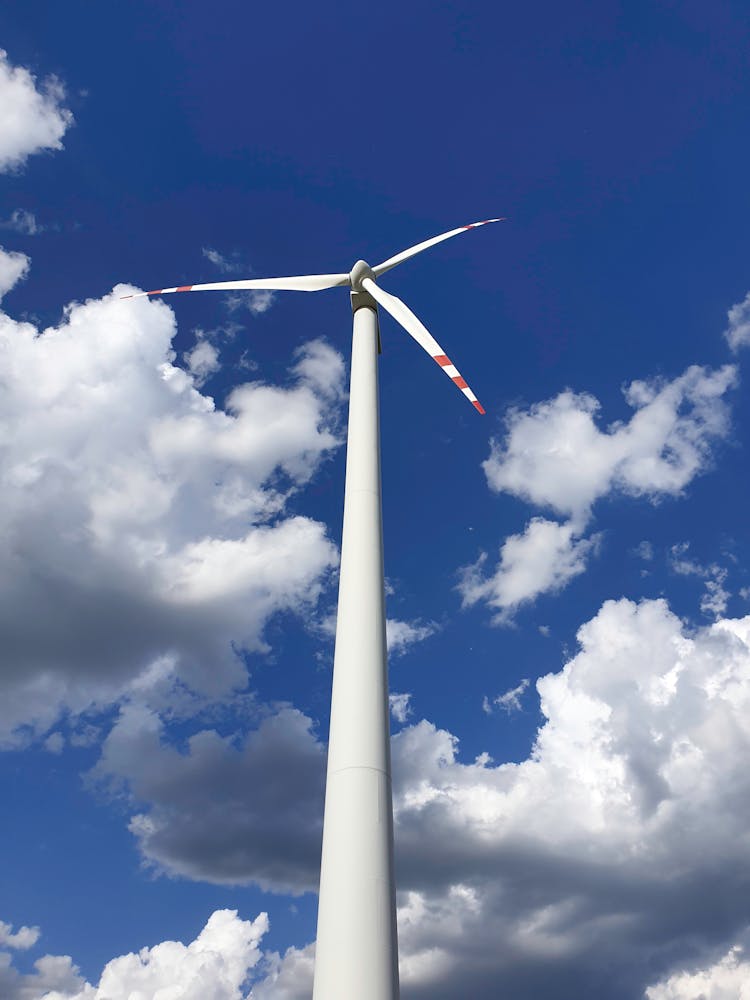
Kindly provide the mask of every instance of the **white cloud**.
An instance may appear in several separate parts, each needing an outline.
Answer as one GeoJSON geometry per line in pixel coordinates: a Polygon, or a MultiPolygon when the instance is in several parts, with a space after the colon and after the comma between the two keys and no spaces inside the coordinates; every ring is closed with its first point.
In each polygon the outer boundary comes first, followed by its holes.
{"type": "Polygon", "coordinates": [[[229,294],[226,299],[226,305],[230,312],[235,312],[245,307],[255,316],[265,313],[275,301],[276,293],[271,290],[250,290],[229,294]]]}
{"type": "Polygon", "coordinates": [[[43,745],[46,750],[50,753],[57,755],[61,754],[65,745],[65,740],[61,732],[54,732],[46,738],[43,745]]]}
{"type": "MultiPolygon", "coordinates": [[[[54,1000],[58,997],[62,999],[79,990],[85,985],[70,957],[46,955],[33,962],[33,972],[22,974],[13,965],[13,958],[8,951],[0,950],[0,996],[5,1000],[54,1000]]],[[[12,933],[12,926],[0,921],[0,949],[7,948],[25,950],[33,948],[39,940],[40,932],[38,927],[21,927],[18,932],[12,933]]]]}
{"type": "Polygon", "coordinates": [[[323,395],[339,397],[343,395],[345,382],[345,368],[342,356],[323,339],[318,339],[308,342],[296,352],[296,364],[292,370],[296,375],[323,395]]]}
{"type": "Polygon", "coordinates": [[[434,634],[438,630],[438,626],[433,622],[423,623],[416,621],[411,622],[395,619],[386,619],[386,635],[388,652],[390,656],[398,656],[403,654],[414,644],[420,642],[434,634]]]}
{"type": "MultiPolygon", "coordinates": [[[[401,730],[392,740],[403,992],[416,1000],[448,1000],[456,995],[489,996],[501,980],[510,994],[545,999],[601,995],[601,982],[608,982],[608,1000],[636,1000],[648,986],[701,961],[696,942],[732,946],[750,922],[750,904],[741,873],[750,865],[747,829],[750,822],[750,616],[689,631],[662,601],[609,601],[578,631],[579,650],[562,669],[536,682],[544,721],[528,758],[495,766],[487,752],[462,762],[456,737],[424,720],[401,730]]],[[[314,886],[319,846],[324,752],[307,719],[289,708],[268,719],[241,745],[212,731],[198,734],[179,752],[165,743],[164,729],[155,715],[135,706],[125,710],[106,746],[100,774],[120,775],[147,806],[133,828],[146,855],[173,872],[211,879],[236,851],[237,863],[228,880],[256,879],[261,869],[269,886],[314,886]],[[277,846],[282,832],[299,839],[277,846]]],[[[311,954],[293,950],[271,962],[274,977],[289,971],[290,997],[304,996],[311,954]]],[[[275,996],[270,979],[257,996],[275,996]]]]}
{"type": "Polygon", "coordinates": [[[38,927],[21,926],[17,932],[13,932],[12,925],[4,922],[0,920],[0,946],[23,950],[33,947],[37,942],[40,935],[40,931],[38,927]]]}
{"type": "Polygon", "coordinates": [[[750,1000],[750,961],[745,958],[745,949],[741,946],[734,946],[721,959],[707,968],[696,971],[675,973],[664,982],[646,989],[646,1000],[750,1000]]]}
{"type": "MultiPolygon", "coordinates": [[[[145,299],[120,300],[124,286],[103,299],[69,306],[60,326],[41,332],[0,312],[0,348],[4,353],[4,390],[0,403],[0,629],[5,639],[0,673],[0,741],[10,739],[18,726],[47,732],[65,705],[73,712],[114,701],[159,663],[162,688],[168,673],[211,697],[246,684],[246,670],[235,650],[263,650],[263,625],[276,612],[310,609],[338,558],[322,524],[301,516],[283,517],[287,498],[306,483],[337,444],[343,362],[317,341],[298,354],[288,387],[254,382],[235,387],[222,410],[198,390],[191,375],[173,365],[170,342],[175,333],[174,316],[165,304],[145,299]]],[[[17,274],[27,266],[23,257],[14,263],[17,274]]]]}
{"type": "Polygon", "coordinates": [[[45,227],[41,226],[37,221],[33,213],[23,209],[17,209],[13,211],[8,219],[0,223],[0,228],[14,231],[23,235],[35,235],[43,231],[45,227]]]}
{"type": "Polygon", "coordinates": [[[714,371],[694,365],[672,381],[657,380],[632,382],[624,391],[626,401],[636,411],[627,423],[618,422],[601,431],[594,420],[601,406],[592,395],[567,390],[551,400],[531,406],[527,411],[516,409],[509,412],[505,441],[493,441],[490,457],[482,464],[491,489],[509,493],[572,518],[578,526],[584,525],[596,500],[614,491],[655,499],[664,495],[677,495],[709,464],[711,443],[727,434],[730,421],[724,395],[736,382],[736,369],[729,365],[714,371]]]}
{"type": "Polygon", "coordinates": [[[0,50],[0,173],[21,167],[29,156],[40,151],[62,149],[62,136],[73,122],[73,117],[70,111],[63,106],[64,90],[61,83],[53,76],[39,84],[28,69],[10,64],[6,51],[0,50]]]}
{"type": "MultiPolygon", "coordinates": [[[[235,292],[227,295],[224,300],[225,306],[231,313],[246,308],[252,315],[257,316],[266,312],[271,307],[275,300],[275,293],[271,290],[248,290],[235,292]]],[[[204,247],[202,253],[218,270],[226,274],[239,272],[243,270],[243,265],[238,255],[234,253],[229,256],[223,254],[214,248],[204,247]]],[[[248,271],[252,272],[248,267],[248,271]]]]}
{"type": "Polygon", "coordinates": [[[190,373],[193,377],[197,386],[201,386],[209,377],[220,369],[219,350],[208,340],[199,338],[191,350],[184,353],[183,357],[190,373]]]}
{"type": "Polygon", "coordinates": [[[713,616],[716,620],[725,613],[731,594],[724,586],[728,575],[727,570],[715,563],[705,566],[688,557],[689,543],[683,542],[672,546],[670,550],[670,564],[676,573],[686,576],[696,576],[702,580],[705,588],[700,603],[700,610],[704,613],[713,616]]]}
{"type": "Polygon", "coordinates": [[[275,953],[267,953],[264,960],[266,974],[262,980],[253,986],[248,1000],[309,1000],[312,991],[315,947],[313,943],[304,948],[288,948],[283,957],[275,953]]]}
{"type": "Polygon", "coordinates": [[[634,551],[635,554],[645,561],[652,561],[654,557],[654,548],[652,543],[646,540],[642,540],[634,551]]]}
{"type": "Polygon", "coordinates": [[[515,711],[520,711],[522,707],[521,699],[523,695],[528,688],[530,683],[529,679],[525,678],[515,687],[507,690],[507,691],[491,700],[485,696],[483,700],[483,709],[486,714],[492,714],[493,708],[493,704],[508,714],[515,711]]]}
{"type": "Polygon", "coordinates": [[[413,713],[410,702],[412,696],[411,693],[394,693],[389,694],[389,700],[390,710],[393,717],[397,722],[404,724],[413,713]]]}
{"type": "Polygon", "coordinates": [[[729,323],[727,328],[724,332],[724,336],[733,351],[737,351],[741,347],[750,345],[750,292],[743,301],[732,306],[727,313],[729,323]]]}
{"type": "Polygon", "coordinates": [[[750,908],[743,880],[736,877],[750,862],[746,836],[750,785],[746,765],[750,734],[750,618],[723,621],[690,633],[662,601],[608,602],[578,633],[581,650],[562,670],[537,682],[545,722],[527,761],[492,766],[486,757],[461,764],[456,738],[424,721],[400,732],[393,740],[397,848],[402,879],[404,982],[412,997],[450,998],[460,990],[468,995],[489,996],[492,983],[503,981],[509,994],[547,998],[598,995],[605,977],[612,1000],[635,1000],[651,982],[695,960],[696,941],[733,941],[750,920],[750,908]]]}
{"type": "MultiPolygon", "coordinates": [[[[596,549],[601,536],[583,537],[595,501],[615,492],[646,497],[654,502],[665,496],[678,496],[696,475],[708,468],[713,443],[729,433],[729,411],[723,395],[736,384],[736,369],[729,365],[714,371],[694,365],[674,380],[633,381],[623,392],[634,412],[629,422],[617,422],[602,431],[595,422],[600,405],[593,395],[566,390],[553,399],[531,406],[528,410],[512,409],[507,414],[505,439],[491,441],[491,452],[483,467],[491,490],[506,492],[570,518],[565,524],[538,517],[531,519],[523,534],[511,535],[502,545],[499,564],[487,578],[482,574],[486,556],[462,570],[459,589],[467,606],[482,600],[499,611],[495,623],[508,622],[518,607],[543,593],[557,591],[585,570],[589,555],[596,549]]],[[[652,551],[641,546],[641,555],[652,551]]]]}
{"type": "MultiPolygon", "coordinates": [[[[5,1000],[309,1000],[313,972],[314,944],[303,949],[289,948],[283,958],[274,951],[263,952],[260,946],[269,928],[267,913],[261,913],[253,920],[242,920],[236,910],[215,910],[195,939],[187,944],[171,939],[107,961],[97,984],[86,982],[69,956],[45,955],[34,962],[34,972],[23,975],[13,967],[10,954],[0,951],[0,996],[5,1000]]],[[[0,932],[7,926],[0,922],[0,932]]]]}
{"type": "Polygon", "coordinates": [[[21,280],[26,277],[29,269],[29,258],[23,253],[12,251],[8,251],[0,246],[0,300],[21,280]]]}
{"type": "Polygon", "coordinates": [[[208,247],[203,247],[202,253],[209,261],[221,271],[225,273],[235,272],[239,270],[241,265],[236,256],[228,257],[222,254],[218,250],[208,247]]]}
{"type": "Polygon", "coordinates": [[[253,921],[239,919],[236,910],[216,910],[198,935],[188,946],[176,941],[166,941],[114,959],[107,963],[96,986],[87,983],[77,990],[54,990],[44,996],[41,1000],[134,1000],[138,998],[173,998],[181,1000],[244,1000],[247,994],[243,988],[249,975],[262,958],[260,943],[268,928],[267,914],[262,913],[253,921]]]}
{"type": "Polygon", "coordinates": [[[600,540],[599,534],[589,538],[577,538],[573,523],[561,524],[537,516],[529,522],[523,534],[511,535],[502,543],[499,564],[489,576],[484,576],[483,570],[487,557],[483,554],[476,563],[461,570],[459,589],[465,606],[471,606],[481,600],[500,612],[496,619],[498,623],[506,622],[519,606],[534,599],[541,594],[560,590],[574,577],[585,571],[589,555],[596,550],[600,540]]]}

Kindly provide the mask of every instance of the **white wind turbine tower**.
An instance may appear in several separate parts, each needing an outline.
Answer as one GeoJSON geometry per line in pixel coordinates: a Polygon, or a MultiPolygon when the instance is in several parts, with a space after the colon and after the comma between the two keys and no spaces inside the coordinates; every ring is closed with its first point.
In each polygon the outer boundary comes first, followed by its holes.
{"type": "Polygon", "coordinates": [[[490,219],[454,229],[398,253],[373,268],[360,259],[348,273],[226,281],[158,289],[141,295],[210,290],[272,290],[317,291],[340,286],[351,288],[353,332],[343,530],[331,708],[313,1000],[398,1000],[399,988],[393,853],[393,835],[382,533],[377,358],[379,351],[378,305],[385,309],[444,370],[481,414],[486,411],[436,341],[406,304],[377,285],[375,278],[413,256],[453,236],[501,219],[490,219]]]}

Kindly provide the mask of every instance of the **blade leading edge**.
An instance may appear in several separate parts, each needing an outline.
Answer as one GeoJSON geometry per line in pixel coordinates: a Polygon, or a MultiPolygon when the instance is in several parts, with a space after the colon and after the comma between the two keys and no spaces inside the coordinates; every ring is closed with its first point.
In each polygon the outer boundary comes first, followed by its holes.
{"type": "Polygon", "coordinates": [[[362,287],[408,332],[445,372],[481,414],[486,412],[473,392],[437,342],[416,316],[403,301],[382,289],[370,278],[363,278],[362,287]]]}
{"type": "Polygon", "coordinates": [[[493,223],[506,221],[505,217],[481,221],[457,228],[422,242],[391,257],[373,268],[373,273],[378,276],[419,253],[441,242],[461,233],[493,223]]]}
{"type": "Polygon", "coordinates": [[[348,274],[324,274],[316,275],[253,279],[246,279],[179,286],[154,290],[123,297],[127,298],[168,294],[178,292],[218,290],[283,290],[313,292],[339,286],[347,286],[351,283],[348,274]]]}

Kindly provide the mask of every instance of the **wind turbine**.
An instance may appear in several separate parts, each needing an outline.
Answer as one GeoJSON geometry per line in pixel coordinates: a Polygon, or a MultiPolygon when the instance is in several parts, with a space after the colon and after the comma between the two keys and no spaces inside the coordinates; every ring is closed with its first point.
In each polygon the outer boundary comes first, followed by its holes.
{"type": "Polygon", "coordinates": [[[269,290],[316,291],[342,286],[351,288],[353,331],[343,528],[331,707],[313,1000],[398,1000],[399,986],[393,851],[393,828],[383,562],[377,358],[380,346],[377,305],[382,306],[440,366],[480,413],[486,412],[441,347],[406,304],[377,285],[374,279],[419,253],[458,234],[504,219],[491,219],[456,228],[397,253],[373,268],[360,259],[348,273],[236,280],[162,288],[132,296],[215,290],[269,290]]]}

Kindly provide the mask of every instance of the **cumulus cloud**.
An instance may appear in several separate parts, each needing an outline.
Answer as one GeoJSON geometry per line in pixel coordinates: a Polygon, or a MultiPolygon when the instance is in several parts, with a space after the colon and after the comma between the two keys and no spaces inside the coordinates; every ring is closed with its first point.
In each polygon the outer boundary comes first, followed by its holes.
{"type": "Polygon", "coordinates": [[[8,251],[0,246],[0,300],[20,281],[27,276],[30,260],[25,254],[14,251],[8,251]]]}
{"type": "Polygon", "coordinates": [[[65,95],[63,85],[54,77],[49,77],[40,84],[27,68],[11,65],[6,52],[0,49],[0,171],[5,172],[21,167],[30,155],[46,150],[62,149],[62,137],[73,121],[72,113],[63,106],[65,95]]]}
{"type": "Polygon", "coordinates": [[[315,946],[311,944],[303,948],[289,947],[282,958],[278,953],[267,953],[264,962],[265,977],[253,986],[248,1000],[309,1000],[312,992],[315,946]]]}
{"type": "Polygon", "coordinates": [[[732,948],[718,961],[706,968],[690,972],[679,972],[672,975],[664,982],[648,988],[646,992],[646,1000],[747,1000],[750,996],[750,961],[745,957],[746,951],[743,946],[737,945],[732,948]]]}
{"type": "Polygon", "coordinates": [[[398,733],[393,740],[396,823],[401,892],[404,987],[410,997],[450,998],[462,989],[467,995],[492,996],[492,983],[503,982],[509,994],[560,998],[601,995],[606,982],[608,999],[637,1000],[647,986],[696,960],[696,941],[728,947],[750,920],[747,886],[737,873],[748,870],[747,830],[750,783],[745,765],[750,744],[750,618],[722,621],[691,634],[662,601],[620,601],[606,602],[596,616],[579,630],[580,651],[560,671],[537,682],[544,722],[528,760],[494,766],[485,754],[472,763],[460,762],[456,737],[423,721],[398,733]]]}
{"type": "Polygon", "coordinates": [[[728,311],[728,327],[724,332],[724,336],[732,350],[736,351],[745,346],[750,345],[750,292],[743,301],[732,306],[728,311]]]}
{"type": "Polygon", "coordinates": [[[674,380],[634,381],[624,389],[625,399],[635,412],[629,420],[600,429],[595,421],[601,405],[591,394],[567,391],[525,410],[511,409],[506,418],[506,437],[491,441],[491,452],[483,467],[491,490],[509,493],[537,506],[550,509],[568,519],[563,524],[540,517],[533,518],[522,534],[512,535],[502,545],[499,564],[485,577],[483,567],[487,556],[462,571],[459,588],[467,605],[483,600],[498,611],[496,623],[507,622],[518,607],[544,593],[557,591],[585,570],[588,557],[597,547],[599,536],[583,537],[597,499],[619,493],[657,501],[665,496],[676,496],[710,464],[712,446],[729,432],[729,411],[724,396],[736,383],[736,368],[728,365],[714,371],[694,365],[674,380]]]}
{"type": "Polygon", "coordinates": [[[236,910],[216,910],[196,938],[187,944],[170,940],[110,960],[105,966],[97,984],[86,982],[69,956],[46,955],[36,960],[33,973],[23,975],[13,967],[10,953],[0,951],[0,994],[4,1000],[136,1000],[149,998],[185,1000],[309,1000],[313,972],[314,946],[301,949],[290,948],[283,957],[272,951],[263,952],[261,944],[269,928],[267,913],[261,913],[253,920],[242,920],[236,910]]]}
{"type": "MultiPolygon", "coordinates": [[[[536,682],[543,720],[530,755],[519,763],[494,764],[488,751],[464,762],[457,737],[425,720],[402,729],[392,740],[401,955],[405,998],[447,1000],[458,995],[491,996],[498,981],[512,994],[559,1000],[601,995],[605,983],[608,1000],[640,1000],[646,988],[701,964],[697,941],[707,947],[705,967],[738,941],[750,921],[750,894],[742,874],[750,865],[746,833],[750,820],[750,618],[724,619],[698,630],[687,629],[663,600],[635,602],[610,600],[578,632],[579,651],[559,670],[536,682]]],[[[97,772],[123,779],[143,806],[132,828],[145,854],[167,870],[220,881],[265,880],[268,887],[313,887],[317,876],[324,753],[308,719],[288,708],[263,721],[244,742],[204,731],[179,751],[166,745],[158,718],[135,705],[122,711],[97,772]]],[[[303,996],[311,966],[310,951],[291,950],[271,963],[275,981],[289,982],[289,997],[303,996]]],[[[257,996],[275,996],[270,981],[257,996]]],[[[505,695],[522,698],[517,686],[505,695]]]]}
{"type": "Polygon", "coordinates": [[[85,984],[79,989],[55,989],[45,995],[43,1000],[133,1000],[137,997],[173,997],[182,1000],[243,1000],[248,995],[243,988],[251,972],[261,959],[260,943],[268,928],[267,914],[262,913],[253,921],[240,919],[235,910],[218,910],[213,913],[197,937],[187,945],[174,941],[166,941],[152,947],[144,947],[136,954],[128,954],[111,960],[104,968],[98,985],[85,984]]]}
{"type": "Polygon", "coordinates": [[[655,499],[667,495],[676,496],[709,464],[711,444],[728,433],[729,417],[724,395],[736,382],[736,369],[730,365],[714,370],[693,365],[674,380],[635,381],[624,389],[625,399],[635,412],[628,422],[618,422],[601,431],[594,420],[601,406],[592,395],[567,390],[551,400],[536,404],[527,410],[514,409],[508,413],[506,439],[493,441],[490,457],[482,464],[490,487],[497,492],[507,492],[542,507],[548,507],[580,524],[585,523],[596,500],[614,491],[655,499]]]}
{"type": "Polygon", "coordinates": [[[0,996],[5,1000],[52,1000],[59,998],[63,1000],[79,990],[85,985],[70,957],[48,955],[42,956],[33,963],[33,972],[22,974],[13,966],[13,956],[5,949],[26,950],[35,947],[40,935],[39,927],[23,927],[13,934],[11,925],[0,921],[0,996]]]}
{"type": "Polygon", "coordinates": [[[344,393],[345,377],[345,368],[342,355],[323,339],[319,338],[308,342],[295,352],[296,362],[292,371],[307,384],[313,387],[323,396],[341,397],[344,393]]]}
{"type": "Polygon", "coordinates": [[[189,351],[185,352],[183,356],[189,372],[193,377],[196,386],[202,386],[209,377],[220,369],[219,351],[209,340],[198,338],[193,348],[189,351]]]}
{"type": "Polygon", "coordinates": [[[14,932],[11,924],[0,921],[0,946],[16,949],[25,950],[35,945],[39,939],[40,931],[38,927],[30,927],[24,926],[20,927],[18,931],[14,932]]]}
{"type": "Polygon", "coordinates": [[[104,746],[93,777],[114,787],[126,787],[130,801],[142,810],[133,813],[129,826],[147,863],[161,872],[225,884],[257,883],[264,888],[297,893],[317,888],[324,787],[325,750],[313,731],[311,720],[290,707],[264,719],[240,741],[208,729],[193,734],[182,751],[169,744],[162,720],[152,711],[136,704],[124,707],[104,746]]]}
{"type": "MultiPolygon", "coordinates": [[[[333,350],[316,341],[297,355],[288,386],[272,386],[259,381],[236,386],[221,409],[199,391],[190,374],[174,366],[170,343],[175,333],[174,316],[165,304],[145,299],[120,300],[124,286],[102,299],[69,306],[60,325],[43,331],[0,312],[0,346],[4,355],[4,390],[0,404],[0,629],[4,638],[0,740],[48,729],[65,706],[73,712],[113,701],[138,682],[169,674],[212,698],[246,683],[246,670],[236,651],[264,650],[263,628],[270,615],[301,611],[315,602],[338,556],[322,524],[301,516],[284,515],[287,503],[339,443],[338,426],[343,364],[333,350]]],[[[17,278],[28,264],[10,255],[17,278]]]]}
{"type": "Polygon", "coordinates": [[[507,622],[512,614],[520,605],[532,601],[542,593],[559,591],[573,578],[585,571],[589,555],[596,550],[600,540],[599,534],[589,538],[577,538],[573,523],[562,524],[537,516],[530,521],[523,533],[509,536],[501,546],[498,566],[487,575],[483,572],[488,557],[484,553],[476,563],[461,570],[458,588],[465,606],[470,606],[481,600],[499,611],[495,620],[500,623],[507,622]]]}

